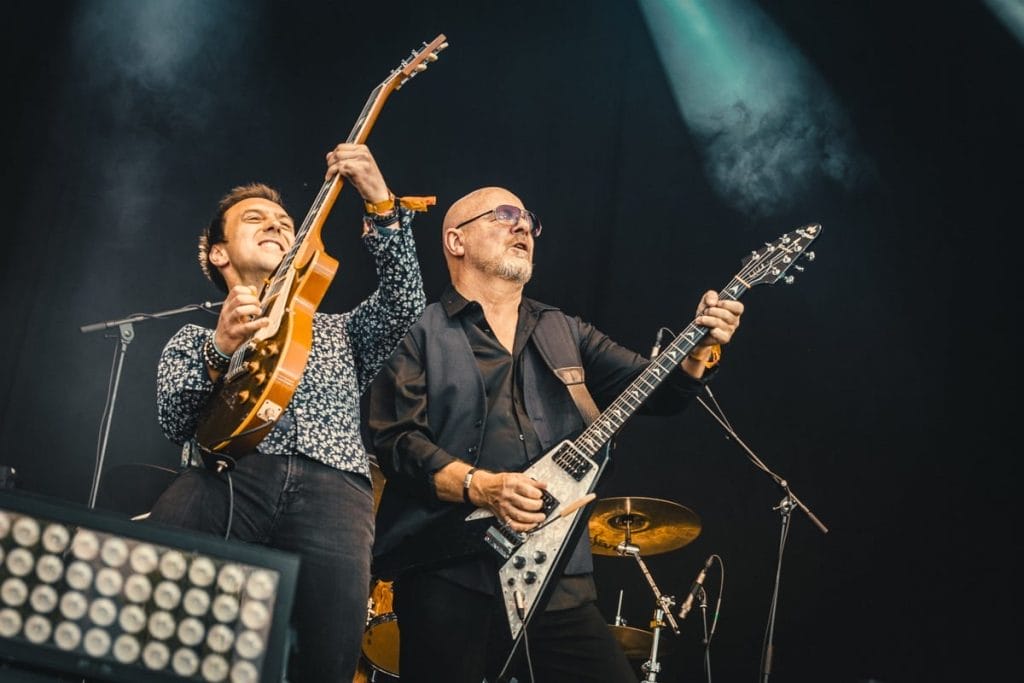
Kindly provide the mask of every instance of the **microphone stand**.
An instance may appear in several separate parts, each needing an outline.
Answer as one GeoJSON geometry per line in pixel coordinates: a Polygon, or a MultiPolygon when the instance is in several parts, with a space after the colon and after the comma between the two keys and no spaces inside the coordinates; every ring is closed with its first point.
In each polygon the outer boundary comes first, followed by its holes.
{"type": "MultiPolygon", "coordinates": [[[[790,525],[792,511],[797,508],[801,509],[822,533],[828,533],[828,529],[792,491],[787,481],[767,467],[743,441],[728,422],[707,404],[701,397],[697,397],[698,402],[705,408],[735,442],[739,444],[757,468],[769,475],[784,492],[783,498],[773,509],[779,511],[781,519],[781,530],[776,571],[762,656],[761,674],[760,679],[761,683],[767,683],[770,675],[774,648],[773,642],[775,621],[781,577],[782,560],[790,525]]],[[[717,403],[709,388],[705,386],[705,390],[713,402],[717,403]]]]}
{"type": "Polygon", "coordinates": [[[101,474],[109,437],[114,407],[116,400],[125,357],[128,346],[133,340],[135,335],[133,323],[151,319],[160,319],[196,310],[211,312],[224,302],[211,303],[207,301],[200,304],[190,304],[179,308],[151,313],[139,313],[123,318],[84,325],[79,328],[82,333],[88,333],[107,330],[116,327],[119,331],[117,338],[118,344],[115,348],[115,356],[108,382],[108,391],[102,415],[91,488],[88,503],[90,509],[94,508],[99,488],[101,474]]]}

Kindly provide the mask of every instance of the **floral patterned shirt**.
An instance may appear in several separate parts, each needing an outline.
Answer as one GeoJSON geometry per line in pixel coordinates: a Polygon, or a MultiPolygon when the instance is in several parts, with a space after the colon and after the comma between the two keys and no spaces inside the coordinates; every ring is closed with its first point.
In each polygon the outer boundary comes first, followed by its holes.
{"type": "MultiPolygon", "coordinates": [[[[335,468],[370,476],[368,458],[360,432],[360,396],[425,306],[425,295],[412,232],[413,211],[402,208],[399,228],[370,229],[362,240],[375,259],[380,286],[353,310],[343,314],[314,313],[313,341],[304,372],[290,402],[273,429],[258,445],[257,452],[276,455],[300,454],[335,468]]],[[[183,444],[183,465],[196,460],[189,457],[200,411],[214,389],[203,360],[202,347],[214,330],[191,324],[183,326],[166,344],[159,361],[157,376],[157,415],[164,434],[174,443],[183,444]]]]}

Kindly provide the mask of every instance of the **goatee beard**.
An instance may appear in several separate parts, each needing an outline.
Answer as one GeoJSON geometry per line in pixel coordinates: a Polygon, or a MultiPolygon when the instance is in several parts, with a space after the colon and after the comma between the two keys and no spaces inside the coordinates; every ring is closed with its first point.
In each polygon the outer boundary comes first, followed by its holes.
{"type": "Polygon", "coordinates": [[[517,259],[501,259],[494,265],[493,274],[507,281],[525,285],[531,278],[532,274],[532,263],[528,261],[517,259]]]}

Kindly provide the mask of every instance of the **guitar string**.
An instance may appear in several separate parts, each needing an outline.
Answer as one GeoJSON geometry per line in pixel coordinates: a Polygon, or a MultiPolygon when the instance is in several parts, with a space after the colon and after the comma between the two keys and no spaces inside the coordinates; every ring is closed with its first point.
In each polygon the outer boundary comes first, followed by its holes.
{"type": "MultiPolygon", "coordinates": [[[[691,322],[647,368],[627,388],[576,440],[577,445],[586,444],[591,448],[590,452],[580,448],[589,458],[602,447],[603,443],[612,437],[658,386],[676,363],[672,351],[679,353],[694,334],[700,334],[686,351],[690,351],[707,333],[708,329],[691,322]],[[605,423],[611,423],[609,433],[605,434],[605,423]],[[663,374],[652,382],[648,381],[659,372],[663,374]],[[601,437],[596,446],[594,436],[595,432],[601,437]],[[666,356],[670,358],[670,364],[664,362],[666,356]],[[629,402],[630,396],[635,402],[635,406],[629,402]],[[646,391],[641,385],[647,385],[646,391]],[[618,425],[613,424],[618,418],[618,425]]],[[[719,294],[720,298],[736,300],[752,287],[748,282],[756,279],[749,276],[759,270],[765,271],[776,265],[778,260],[803,252],[806,247],[816,236],[811,235],[807,243],[801,246],[798,242],[799,238],[808,238],[801,228],[784,235],[768,245],[768,249],[747,262],[719,294]],[[786,242],[787,238],[797,243],[800,249],[793,251],[786,242]],[[734,297],[731,293],[732,289],[738,292],[734,297]]]]}

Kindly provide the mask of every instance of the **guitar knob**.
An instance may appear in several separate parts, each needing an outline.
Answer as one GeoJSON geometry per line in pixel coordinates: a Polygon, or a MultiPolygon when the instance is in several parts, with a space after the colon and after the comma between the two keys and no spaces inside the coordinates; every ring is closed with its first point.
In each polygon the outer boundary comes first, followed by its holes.
{"type": "Polygon", "coordinates": [[[247,402],[249,400],[250,394],[249,390],[240,390],[236,395],[237,402],[240,404],[247,402]]]}
{"type": "Polygon", "coordinates": [[[517,569],[522,569],[526,564],[526,558],[520,555],[516,555],[513,559],[513,567],[517,569]]]}
{"type": "Polygon", "coordinates": [[[524,582],[527,584],[532,584],[536,582],[538,577],[536,573],[532,571],[527,571],[524,576],[524,582]]]}
{"type": "Polygon", "coordinates": [[[547,558],[546,552],[542,550],[537,550],[534,555],[534,560],[537,564],[541,564],[545,562],[547,558]]]}

